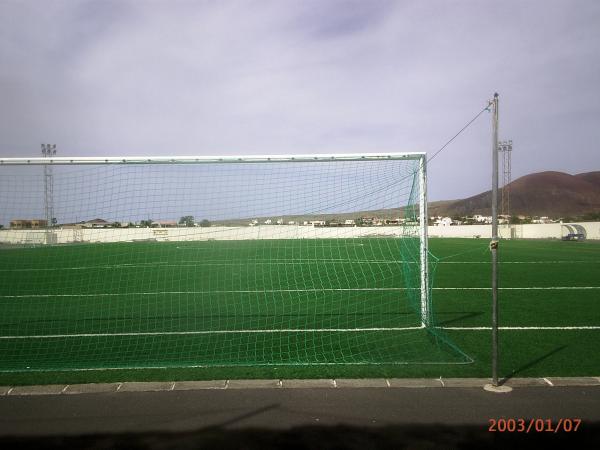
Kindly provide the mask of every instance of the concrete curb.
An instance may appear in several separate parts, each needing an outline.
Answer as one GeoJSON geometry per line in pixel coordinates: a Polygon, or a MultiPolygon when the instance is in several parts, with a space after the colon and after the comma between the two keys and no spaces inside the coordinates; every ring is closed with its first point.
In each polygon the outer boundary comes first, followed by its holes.
{"type": "Polygon", "coordinates": [[[285,388],[336,388],[336,381],[332,379],[291,379],[289,380],[282,380],[282,387],[285,388]]]}
{"type": "Polygon", "coordinates": [[[600,379],[596,377],[546,377],[551,382],[553,386],[593,386],[600,385],[600,379]]]}
{"type": "Polygon", "coordinates": [[[117,392],[121,386],[121,383],[93,383],[89,384],[82,384],[68,385],[62,393],[67,394],[85,394],[98,393],[117,392]]]}
{"type": "Polygon", "coordinates": [[[254,379],[252,380],[229,380],[226,384],[226,389],[264,389],[281,388],[281,380],[270,380],[254,379]]]}
{"type": "Polygon", "coordinates": [[[396,378],[394,379],[389,379],[387,380],[389,387],[394,388],[440,388],[445,387],[441,379],[410,379],[396,378]]]}
{"type": "Polygon", "coordinates": [[[191,390],[214,389],[225,389],[227,386],[227,380],[211,380],[207,381],[188,381],[176,382],[173,390],[178,391],[191,390]]]}
{"type": "Polygon", "coordinates": [[[174,389],[175,382],[125,382],[118,388],[117,392],[138,392],[161,391],[170,391],[174,389]]]}
{"type": "MultiPolygon", "coordinates": [[[[384,389],[421,388],[481,388],[492,380],[485,378],[470,378],[404,379],[400,378],[387,379],[301,379],[279,380],[219,380],[197,381],[143,382],[101,383],[66,385],[0,386],[0,396],[74,395],[81,394],[155,392],[196,390],[261,389],[312,389],[316,388],[333,389],[345,389],[368,388],[384,389]]],[[[513,378],[506,380],[505,385],[515,388],[526,387],[600,387],[600,377],[548,377],[544,378],[513,378]]]]}
{"type": "Polygon", "coordinates": [[[386,388],[390,386],[386,379],[335,379],[336,387],[339,388],[386,388]]]}

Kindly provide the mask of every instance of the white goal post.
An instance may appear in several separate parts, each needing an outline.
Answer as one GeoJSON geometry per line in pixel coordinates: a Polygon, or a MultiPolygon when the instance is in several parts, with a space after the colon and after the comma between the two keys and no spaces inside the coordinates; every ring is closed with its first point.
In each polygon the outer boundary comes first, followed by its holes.
{"type": "Polygon", "coordinates": [[[197,164],[226,163],[307,162],[356,161],[405,160],[413,160],[418,161],[419,205],[420,267],[421,274],[420,279],[421,313],[423,327],[428,326],[430,321],[428,249],[427,217],[427,158],[425,152],[390,152],[392,153],[330,154],[269,155],[204,156],[118,156],[96,157],[52,157],[44,158],[40,157],[24,158],[0,158],[0,166],[21,166],[36,165],[49,166],[72,165],[102,165],[115,164],[119,165],[144,164],[197,164]]]}

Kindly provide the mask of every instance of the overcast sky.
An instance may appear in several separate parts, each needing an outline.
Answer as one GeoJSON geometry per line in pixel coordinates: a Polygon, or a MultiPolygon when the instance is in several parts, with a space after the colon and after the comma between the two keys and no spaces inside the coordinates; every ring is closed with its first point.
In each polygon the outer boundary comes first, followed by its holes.
{"type": "MultiPolygon", "coordinates": [[[[166,1],[0,0],[0,156],[38,156],[41,142],[57,143],[60,156],[280,154],[301,153],[424,151],[433,153],[484,107],[495,91],[500,92],[500,138],[514,140],[513,178],[535,171],[554,170],[576,173],[600,169],[600,2],[596,0],[490,1],[360,1],[308,0],[166,1]]],[[[464,198],[489,189],[491,170],[491,118],[487,111],[430,164],[430,200],[464,198]]]]}

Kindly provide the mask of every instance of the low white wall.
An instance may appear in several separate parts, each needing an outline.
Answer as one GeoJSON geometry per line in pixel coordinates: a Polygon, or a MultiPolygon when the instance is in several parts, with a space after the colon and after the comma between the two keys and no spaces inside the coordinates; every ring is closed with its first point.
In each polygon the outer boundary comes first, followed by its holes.
{"type": "MultiPolygon", "coordinates": [[[[400,236],[407,230],[403,227],[325,227],[274,225],[263,225],[263,226],[187,228],[118,228],[96,229],[57,229],[48,234],[41,230],[0,230],[0,243],[17,244],[25,243],[36,244],[45,243],[48,235],[51,243],[96,242],[129,242],[149,240],[164,241],[240,240],[273,239],[313,239],[370,237],[385,236],[400,236]]],[[[500,238],[546,239],[550,238],[559,239],[570,231],[560,224],[531,224],[527,225],[503,225],[499,227],[500,238]]],[[[466,225],[464,226],[429,226],[428,231],[430,237],[491,238],[491,225],[466,225]]],[[[575,224],[584,229],[588,239],[600,239],[600,222],[584,222],[575,224]]]]}
{"type": "MultiPolygon", "coordinates": [[[[310,239],[349,238],[374,236],[399,236],[407,231],[402,227],[320,227],[304,226],[264,225],[262,226],[227,227],[169,228],[143,228],[71,229],[58,229],[50,231],[50,242],[55,243],[92,242],[129,242],[149,240],[164,241],[238,240],[279,239],[310,239]]],[[[44,231],[36,230],[0,230],[0,243],[22,243],[41,244],[46,242],[47,235],[44,231]]]]}
{"type": "MultiPolygon", "coordinates": [[[[499,225],[499,237],[507,239],[513,238],[520,239],[559,239],[570,232],[565,225],[576,225],[584,230],[586,235],[587,239],[600,239],[600,222],[578,222],[576,223],[562,224],[558,223],[548,224],[503,225],[499,225]]],[[[471,238],[476,237],[487,238],[491,238],[491,225],[463,225],[461,226],[432,226],[428,227],[428,232],[430,237],[454,237],[471,238]]]]}

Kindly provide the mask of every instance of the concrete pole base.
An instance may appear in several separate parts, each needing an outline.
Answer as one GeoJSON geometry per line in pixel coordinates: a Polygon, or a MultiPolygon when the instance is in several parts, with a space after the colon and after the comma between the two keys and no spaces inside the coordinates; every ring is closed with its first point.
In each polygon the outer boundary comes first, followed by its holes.
{"type": "Polygon", "coordinates": [[[493,384],[488,384],[484,385],[484,390],[489,392],[500,393],[506,393],[510,392],[514,389],[513,388],[509,386],[503,385],[494,386],[493,384]]]}

